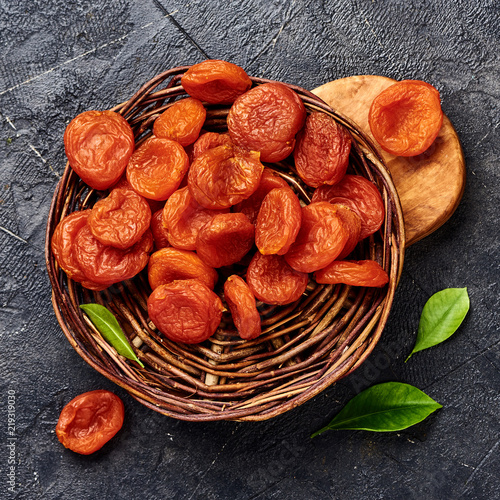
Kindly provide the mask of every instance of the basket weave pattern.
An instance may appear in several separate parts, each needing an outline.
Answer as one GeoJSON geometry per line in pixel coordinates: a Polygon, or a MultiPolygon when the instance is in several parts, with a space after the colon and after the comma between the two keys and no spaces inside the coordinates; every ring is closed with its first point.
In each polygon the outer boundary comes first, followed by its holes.
{"type": "MultiPolygon", "coordinates": [[[[283,413],[303,403],[360,366],[376,345],[387,320],[403,264],[404,240],[403,218],[398,196],[387,169],[371,144],[349,120],[337,114],[322,101],[306,90],[290,85],[302,99],[308,111],[319,111],[328,114],[348,129],[353,139],[349,171],[366,177],[377,185],[385,205],[386,219],[380,231],[358,245],[356,258],[377,260],[390,275],[389,286],[379,289],[338,285],[320,285],[311,280],[305,294],[295,303],[285,306],[258,305],[262,320],[262,335],[251,341],[243,341],[237,335],[228,313],[224,315],[220,328],[212,338],[200,345],[185,345],[172,342],[162,336],[148,318],[146,303],[150,290],[146,273],[101,292],[91,292],[69,279],[58,267],[50,248],[50,240],[57,223],[71,212],[91,207],[103,194],[89,189],[67,165],[63,176],[55,191],[47,224],[46,263],[53,290],[52,302],[59,323],[67,339],[84,360],[106,377],[125,389],[140,402],[154,410],[177,419],[195,421],[226,420],[265,420],[283,413]],[[114,313],[146,369],[121,357],[103,339],[79,308],[80,303],[100,302],[114,313]]],[[[165,72],[148,82],[129,100],[114,108],[130,122],[138,145],[151,135],[153,122],[177,98],[186,96],[179,80],[188,67],[178,67],[165,72]]],[[[295,174],[293,165],[286,162],[270,165],[290,183],[304,203],[310,202],[311,191],[295,174]]],[[[208,105],[205,129],[211,131],[225,131],[228,106],[208,105]]],[[[215,291],[221,294],[224,279],[220,279],[215,291]]],[[[253,85],[270,81],[252,77],[253,85]]]]}

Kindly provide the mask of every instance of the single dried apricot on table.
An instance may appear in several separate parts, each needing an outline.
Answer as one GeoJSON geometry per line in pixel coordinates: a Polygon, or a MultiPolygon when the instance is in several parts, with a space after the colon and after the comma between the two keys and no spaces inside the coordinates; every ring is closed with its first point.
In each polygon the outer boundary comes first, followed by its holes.
{"type": "Polygon", "coordinates": [[[272,189],[282,187],[289,187],[288,183],[275,171],[266,167],[263,171],[258,188],[252,195],[234,206],[234,210],[245,214],[253,224],[255,224],[262,202],[265,197],[272,189]]]}
{"type": "Polygon", "coordinates": [[[277,82],[272,82],[260,85],[251,89],[237,99],[232,106],[227,117],[227,122],[229,133],[234,144],[253,150],[260,151],[262,162],[277,162],[283,160],[292,153],[295,145],[295,136],[302,127],[306,118],[306,112],[303,102],[294,91],[284,84],[277,82]]]}
{"type": "Polygon", "coordinates": [[[152,137],[144,142],[134,153],[130,159],[126,172],[128,181],[134,190],[146,198],[156,200],[166,200],[179,186],[189,167],[189,159],[183,148],[178,142],[167,139],[152,137]]]}
{"type": "Polygon", "coordinates": [[[206,117],[206,110],[201,101],[193,98],[186,98],[175,102],[160,115],[155,121],[153,127],[153,132],[156,137],[174,140],[185,147],[195,142],[198,138],[206,117]]]}
{"type": "Polygon", "coordinates": [[[214,334],[220,323],[224,308],[220,298],[211,290],[197,279],[177,280],[157,287],[149,297],[147,302],[149,317],[161,333],[172,341],[193,344],[202,342],[214,334]]]}
{"type": "Polygon", "coordinates": [[[214,104],[231,104],[237,97],[245,92],[253,85],[251,80],[243,69],[235,64],[220,60],[206,60],[190,67],[186,72],[181,79],[181,84],[189,95],[195,98],[214,104]]]}
{"type": "Polygon", "coordinates": [[[138,242],[132,246],[126,249],[119,249],[102,243],[94,237],[88,225],[85,225],[78,233],[75,239],[74,250],[76,257],[81,269],[90,281],[101,284],[108,285],[132,278],[136,275],[147,265],[153,245],[153,238],[150,230],[146,231],[138,242]]]}
{"type": "Polygon", "coordinates": [[[337,184],[333,186],[322,185],[315,190],[312,198],[312,202],[326,201],[332,203],[338,203],[347,206],[356,212],[361,220],[361,228],[360,239],[363,239],[377,231],[381,226],[385,217],[385,209],[383,200],[376,186],[369,180],[361,176],[348,174],[337,184]]]}
{"type": "Polygon", "coordinates": [[[214,210],[208,209],[202,206],[195,200],[187,186],[173,193],[167,201],[163,210],[163,225],[168,236],[168,240],[173,247],[186,250],[196,250],[196,238],[199,230],[215,216],[222,213],[227,213],[229,209],[214,210]]]}
{"type": "Polygon", "coordinates": [[[92,111],[83,112],[74,118],[67,126],[64,135],[65,151],[71,167],[83,181],[91,187],[98,190],[105,190],[114,184],[121,177],[134,150],[135,145],[133,132],[127,121],[118,113],[111,111],[92,111]]]}
{"type": "Polygon", "coordinates": [[[229,308],[235,326],[241,338],[246,339],[253,339],[257,337],[261,334],[261,320],[256,305],[255,297],[247,284],[242,278],[237,275],[233,275],[228,277],[224,285],[224,297],[229,308]]]}
{"type": "Polygon", "coordinates": [[[79,454],[88,455],[102,448],[122,427],[124,418],[124,405],[120,398],[108,390],[95,390],[78,395],[65,406],[61,412],[56,428],[56,434],[60,442],[67,448],[79,454]]]}
{"type": "Polygon", "coordinates": [[[214,209],[220,209],[227,208],[251,196],[258,188],[264,167],[260,161],[258,152],[252,151],[230,145],[228,146],[221,146],[208,150],[195,159],[191,165],[188,176],[188,187],[195,200],[205,208],[214,209]]]}
{"type": "Polygon", "coordinates": [[[148,277],[150,285],[153,290],[159,286],[176,280],[193,279],[198,279],[208,287],[213,289],[218,279],[218,274],[214,269],[203,262],[195,252],[168,247],[158,250],[151,255],[148,266],[148,277]]]}
{"type": "Polygon", "coordinates": [[[244,214],[238,213],[227,213],[225,214],[219,214],[215,216],[199,230],[196,240],[196,251],[199,257],[208,265],[215,268],[226,266],[236,263],[242,259],[252,248],[254,241],[255,228],[244,214]]]}
{"type": "Polygon", "coordinates": [[[92,233],[101,243],[123,249],[130,247],[139,241],[142,236],[150,226],[151,218],[151,211],[149,206],[144,198],[131,189],[123,188],[113,189],[107,197],[97,201],[92,208],[88,221],[89,226],[92,233]]]}
{"type": "Polygon", "coordinates": [[[393,84],[379,94],[373,101],[369,111],[368,119],[371,132],[376,140],[384,150],[396,156],[415,156],[424,152],[433,142],[438,134],[443,122],[443,114],[438,90],[428,83],[417,80],[404,80],[393,84]]]}
{"type": "Polygon", "coordinates": [[[315,279],[318,283],[327,284],[334,284],[341,283],[354,286],[381,287],[388,283],[389,279],[387,272],[375,261],[371,260],[344,261],[340,260],[331,263],[331,264],[315,273],[315,279]]]}
{"type": "Polygon", "coordinates": [[[302,214],[300,202],[297,196],[289,186],[272,189],[266,196],[262,202],[258,215],[255,230],[255,238],[256,246],[262,254],[275,254],[282,255],[287,253],[290,247],[295,240],[300,229],[302,214]]]}
{"type": "Polygon", "coordinates": [[[291,303],[299,299],[306,289],[308,282],[308,275],[293,269],[288,265],[283,256],[275,255],[263,255],[259,252],[256,252],[247,269],[246,282],[257,299],[267,304],[276,305],[283,305],[291,303]]]}
{"type": "Polygon", "coordinates": [[[337,210],[333,205],[327,202],[316,202],[302,207],[302,223],[296,239],[284,257],[287,263],[295,270],[306,273],[315,271],[324,267],[338,257],[343,249],[348,239],[349,235],[337,210]]]}
{"type": "Polygon", "coordinates": [[[351,145],[351,138],[346,129],[327,114],[320,112],[312,112],[306,119],[305,125],[297,136],[297,142],[293,154],[298,175],[308,186],[317,187],[323,184],[333,185],[339,182],[345,174],[349,163],[349,157],[351,145]]]}

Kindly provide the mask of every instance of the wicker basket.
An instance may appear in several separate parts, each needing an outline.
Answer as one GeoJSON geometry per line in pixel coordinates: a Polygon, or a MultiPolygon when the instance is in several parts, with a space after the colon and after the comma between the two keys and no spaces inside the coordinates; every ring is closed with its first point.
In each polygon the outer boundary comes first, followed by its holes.
{"type": "MultiPolygon", "coordinates": [[[[263,334],[255,340],[243,341],[236,334],[229,316],[224,316],[221,326],[212,338],[200,345],[187,345],[171,342],[160,335],[148,318],[146,303],[150,290],[146,273],[101,292],[91,292],[69,279],[58,267],[50,248],[50,240],[58,221],[73,211],[91,207],[103,193],[97,193],[84,184],[68,165],[55,191],[48,219],[45,250],[47,267],[53,290],[52,301],[59,324],[70,343],[85,361],[106,377],[125,389],[136,399],[153,410],[178,419],[192,421],[234,420],[255,421],[272,418],[302,404],[360,366],[377,344],[387,320],[402,269],[404,253],[404,232],[402,211],[396,190],[389,174],[376,150],[354,124],[336,113],[318,98],[306,90],[290,85],[302,99],[308,111],[319,111],[330,115],[349,130],[353,139],[349,171],[367,177],[378,186],[385,204],[386,218],[381,230],[359,245],[357,258],[369,258],[379,261],[391,277],[389,284],[381,289],[335,285],[319,285],[311,281],[301,300],[286,306],[259,305],[263,334]],[[117,317],[145,368],[118,355],[81,312],[80,303],[96,302],[107,306],[117,317]]],[[[165,72],[148,82],[128,101],[114,108],[126,118],[133,128],[138,145],[150,135],[155,118],[177,98],[186,96],[179,80],[188,67],[178,67],[165,72]]],[[[311,190],[294,174],[293,165],[285,162],[271,166],[291,183],[304,202],[310,202],[311,190]]],[[[208,106],[205,130],[226,131],[227,106],[208,106]]],[[[254,86],[270,81],[252,77],[254,86]]]]}

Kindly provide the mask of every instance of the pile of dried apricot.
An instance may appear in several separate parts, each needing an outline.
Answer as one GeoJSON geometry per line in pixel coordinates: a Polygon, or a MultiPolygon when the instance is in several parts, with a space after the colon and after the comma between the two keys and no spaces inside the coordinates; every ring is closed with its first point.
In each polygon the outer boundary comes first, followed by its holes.
{"type": "Polygon", "coordinates": [[[73,213],[60,221],[52,238],[52,251],[59,265],[71,279],[97,291],[136,275],[146,267],[152,292],[148,301],[148,312],[155,325],[170,340],[196,344],[210,338],[218,328],[226,305],[241,338],[254,339],[262,333],[257,301],[274,305],[290,304],[303,296],[310,278],[322,283],[383,287],[388,281],[388,275],[377,262],[346,260],[360,241],[379,230],[385,216],[384,204],[376,186],[364,177],[348,173],[351,144],[351,134],[326,113],[307,111],[300,96],[287,85],[276,82],[254,85],[243,69],[224,61],[210,60],[191,67],[180,80],[189,97],[171,102],[155,120],[151,136],[135,149],[133,132],[128,122],[115,112],[88,111],[76,117],[68,126],[63,140],[71,168],[93,189],[109,192],[90,209],[73,213]],[[204,132],[208,103],[230,105],[227,121],[227,133],[204,132]],[[269,165],[286,159],[313,197],[309,205],[299,199],[296,188],[280,170],[269,165]]]}

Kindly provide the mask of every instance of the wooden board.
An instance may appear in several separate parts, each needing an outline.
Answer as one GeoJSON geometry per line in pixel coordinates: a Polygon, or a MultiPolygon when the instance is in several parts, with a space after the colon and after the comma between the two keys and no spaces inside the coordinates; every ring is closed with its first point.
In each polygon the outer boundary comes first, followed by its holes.
{"type": "Polygon", "coordinates": [[[375,144],[390,171],[400,198],[405,220],[406,246],[411,245],[434,231],[447,221],[459,204],[465,185],[465,162],[461,146],[456,132],[448,118],[444,116],[443,125],[435,141],[426,152],[414,157],[397,157],[384,151],[378,146],[371,133],[368,122],[368,112],[373,99],[383,90],[392,84],[394,80],[382,76],[360,75],[332,81],[311,91],[327,103],[336,111],[357,123],[359,127],[375,144]]]}

